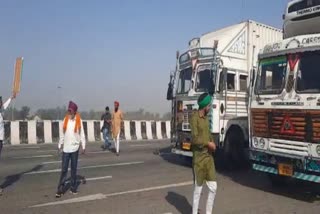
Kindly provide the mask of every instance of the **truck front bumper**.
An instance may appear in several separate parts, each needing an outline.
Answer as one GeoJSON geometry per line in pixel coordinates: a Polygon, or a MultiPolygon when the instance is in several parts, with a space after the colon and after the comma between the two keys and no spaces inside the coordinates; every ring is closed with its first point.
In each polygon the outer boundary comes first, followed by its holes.
{"type": "Polygon", "coordinates": [[[252,164],[252,169],[259,171],[272,174],[279,174],[279,168],[280,164],[284,164],[292,166],[293,171],[291,177],[297,179],[313,182],[320,183],[320,160],[307,157],[284,156],[280,154],[275,154],[259,151],[253,150],[249,150],[249,157],[252,164]]]}

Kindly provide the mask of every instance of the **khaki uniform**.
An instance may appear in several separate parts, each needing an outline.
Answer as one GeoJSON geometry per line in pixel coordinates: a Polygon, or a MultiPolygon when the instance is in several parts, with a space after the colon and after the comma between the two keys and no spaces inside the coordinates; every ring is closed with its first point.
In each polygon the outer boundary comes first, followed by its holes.
{"type": "Polygon", "coordinates": [[[193,160],[193,168],[195,176],[196,181],[199,186],[203,185],[204,181],[216,181],[215,166],[213,156],[208,150],[208,143],[213,141],[210,131],[208,117],[200,117],[197,111],[192,114],[191,123],[192,142],[193,160]]]}
{"type": "Polygon", "coordinates": [[[198,110],[192,114],[190,125],[191,125],[192,142],[193,162],[194,186],[193,199],[192,214],[197,214],[203,185],[205,182],[208,187],[208,197],[206,207],[206,213],[211,214],[212,212],[217,189],[215,166],[213,157],[212,153],[208,151],[208,143],[213,141],[210,131],[209,126],[209,122],[207,117],[200,117],[198,110]]]}

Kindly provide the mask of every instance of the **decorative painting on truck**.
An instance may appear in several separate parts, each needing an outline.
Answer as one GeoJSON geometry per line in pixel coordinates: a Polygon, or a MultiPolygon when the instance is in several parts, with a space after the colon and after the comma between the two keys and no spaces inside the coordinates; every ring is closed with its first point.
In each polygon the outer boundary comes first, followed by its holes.
{"type": "Polygon", "coordinates": [[[242,32],[241,34],[228,50],[229,53],[233,53],[241,55],[246,55],[246,31],[242,32]]]}

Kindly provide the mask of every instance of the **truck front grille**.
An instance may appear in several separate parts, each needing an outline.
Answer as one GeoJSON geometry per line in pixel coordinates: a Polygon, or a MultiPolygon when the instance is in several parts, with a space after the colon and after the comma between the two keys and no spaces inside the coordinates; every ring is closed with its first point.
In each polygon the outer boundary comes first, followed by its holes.
{"type": "Polygon", "coordinates": [[[283,109],[251,109],[251,123],[252,131],[254,136],[259,137],[278,139],[288,140],[295,141],[315,143],[320,143],[320,111],[314,110],[283,109]]]}

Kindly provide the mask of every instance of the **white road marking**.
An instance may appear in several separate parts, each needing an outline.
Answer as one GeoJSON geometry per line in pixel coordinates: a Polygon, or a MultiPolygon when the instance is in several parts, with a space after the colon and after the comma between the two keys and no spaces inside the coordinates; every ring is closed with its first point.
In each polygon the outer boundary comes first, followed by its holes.
{"type": "Polygon", "coordinates": [[[110,153],[110,151],[93,151],[91,152],[87,152],[85,153],[94,154],[106,153],[110,153]]]}
{"type": "MultiPolygon", "coordinates": [[[[88,181],[93,181],[106,179],[110,179],[113,177],[111,176],[101,176],[103,177],[98,177],[86,178],[83,180],[88,181]]],[[[70,183],[70,181],[66,181],[65,183],[70,183]]]]}
{"type": "MultiPolygon", "coordinates": [[[[142,164],[145,162],[141,161],[136,161],[138,162],[129,162],[119,163],[111,164],[101,165],[87,166],[83,167],[79,167],[78,170],[80,169],[84,169],[99,168],[109,167],[118,166],[122,166],[131,165],[142,164]]],[[[37,171],[26,173],[25,174],[25,175],[40,174],[50,173],[59,172],[61,171],[60,167],[59,169],[48,170],[42,171],[37,171]]]]}
{"type": "Polygon", "coordinates": [[[56,150],[39,150],[35,152],[37,152],[41,153],[42,152],[58,152],[58,149],[54,149],[56,150]]]}
{"type": "Polygon", "coordinates": [[[87,178],[84,180],[88,181],[93,181],[97,180],[110,179],[113,177],[111,176],[101,176],[103,177],[99,177],[87,178]]]}
{"type": "Polygon", "coordinates": [[[13,159],[27,159],[38,158],[42,158],[51,157],[54,155],[40,155],[36,156],[29,156],[17,157],[13,157],[13,159]]]}
{"type": "Polygon", "coordinates": [[[53,202],[35,205],[33,206],[28,207],[31,208],[42,207],[49,206],[60,205],[65,204],[69,204],[83,202],[98,200],[104,199],[108,197],[112,197],[117,196],[129,194],[138,193],[150,191],[165,189],[179,187],[192,185],[193,184],[192,180],[187,182],[177,183],[173,184],[157,186],[153,187],[139,189],[126,191],[113,193],[109,194],[102,194],[102,193],[91,195],[76,198],[53,202]]]}
{"type": "Polygon", "coordinates": [[[13,146],[15,147],[10,147],[16,149],[22,149],[20,150],[25,149],[39,149],[42,147],[36,146],[13,146]]]}
{"type": "Polygon", "coordinates": [[[132,147],[140,147],[149,146],[153,146],[153,144],[133,144],[129,146],[132,147]]]}
{"type": "MultiPolygon", "coordinates": [[[[42,162],[41,165],[51,164],[60,163],[62,162],[60,161],[51,161],[49,162],[42,162]]],[[[81,161],[81,159],[77,160],[80,161],[81,161]]]]}

